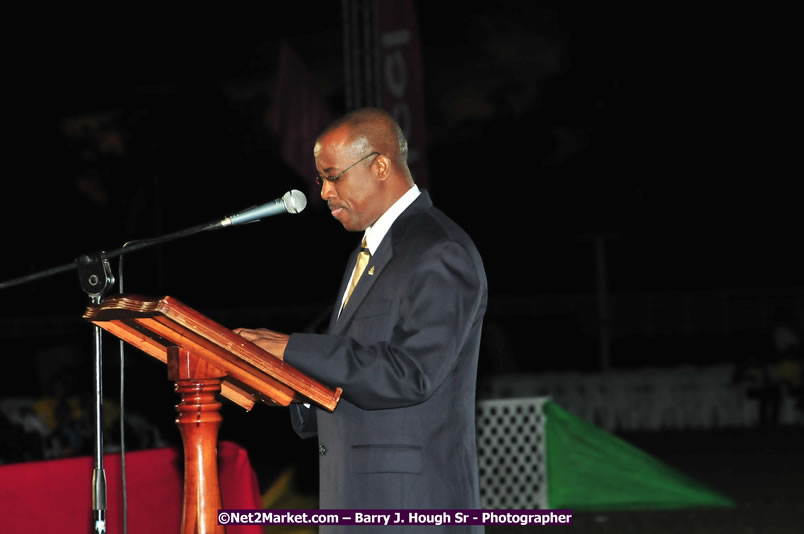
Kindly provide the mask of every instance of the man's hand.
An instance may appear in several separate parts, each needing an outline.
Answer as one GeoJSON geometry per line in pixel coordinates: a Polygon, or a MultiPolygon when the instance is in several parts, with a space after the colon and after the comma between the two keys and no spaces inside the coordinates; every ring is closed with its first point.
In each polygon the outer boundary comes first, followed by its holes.
{"type": "Polygon", "coordinates": [[[255,329],[237,328],[232,331],[239,335],[280,359],[283,360],[285,349],[289,341],[289,335],[261,328],[255,329]]]}

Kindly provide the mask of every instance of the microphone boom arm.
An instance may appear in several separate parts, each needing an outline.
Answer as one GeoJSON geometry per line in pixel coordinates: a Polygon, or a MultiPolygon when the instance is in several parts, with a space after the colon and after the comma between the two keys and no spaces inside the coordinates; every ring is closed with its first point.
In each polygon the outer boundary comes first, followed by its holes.
{"type": "MultiPolygon", "coordinates": [[[[260,219],[269,216],[282,213],[296,214],[304,210],[308,201],[302,192],[295,190],[290,190],[282,197],[264,205],[249,209],[216,222],[203,224],[154,238],[138,241],[127,246],[109,251],[103,251],[81,256],[72,262],[0,283],[0,290],[6,289],[72,270],[77,268],[81,271],[80,266],[99,261],[105,262],[109,259],[203,232],[249,222],[255,222],[260,219]]],[[[97,294],[96,284],[90,284],[92,293],[88,292],[90,296],[97,294]]],[[[82,277],[82,288],[87,283],[82,277]]]]}

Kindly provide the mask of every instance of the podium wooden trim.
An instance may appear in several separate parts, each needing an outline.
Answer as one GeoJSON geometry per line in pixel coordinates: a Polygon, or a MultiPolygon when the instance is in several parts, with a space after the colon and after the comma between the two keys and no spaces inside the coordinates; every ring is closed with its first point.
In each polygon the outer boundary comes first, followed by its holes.
{"type": "Polygon", "coordinates": [[[224,532],[224,527],[217,524],[217,510],[221,508],[220,493],[217,476],[217,433],[222,420],[215,396],[217,392],[249,411],[257,401],[286,407],[293,402],[313,403],[329,411],[334,411],[340,398],[341,388],[332,389],[307,376],[283,361],[169,295],[158,299],[135,295],[119,295],[107,298],[103,303],[90,305],[84,314],[83,318],[168,365],[168,379],[174,380],[177,393],[181,394],[177,420],[184,446],[185,464],[184,505],[182,523],[182,533],[224,532]]]}

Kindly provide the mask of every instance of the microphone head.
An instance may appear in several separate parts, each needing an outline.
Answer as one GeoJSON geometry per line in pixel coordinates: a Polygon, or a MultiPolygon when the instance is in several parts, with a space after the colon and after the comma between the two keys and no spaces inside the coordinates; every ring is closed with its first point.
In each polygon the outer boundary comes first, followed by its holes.
{"type": "Polygon", "coordinates": [[[295,214],[301,212],[306,208],[307,202],[306,196],[300,191],[294,189],[284,194],[282,198],[285,208],[288,213],[295,214]]]}

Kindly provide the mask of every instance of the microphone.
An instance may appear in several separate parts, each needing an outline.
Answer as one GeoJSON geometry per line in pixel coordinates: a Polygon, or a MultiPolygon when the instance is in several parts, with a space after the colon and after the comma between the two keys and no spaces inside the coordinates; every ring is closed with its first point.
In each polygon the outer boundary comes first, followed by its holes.
{"type": "Polygon", "coordinates": [[[301,192],[294,189],[286,193],[280,198],[264,204],[247,209],[237,214],[228,216],[217,224],[221,227],[233,226],[257,221],[263,218],[284,213],[296,214],[302,211],[306,208],[307,202],[306,196],[301,192]]]}

